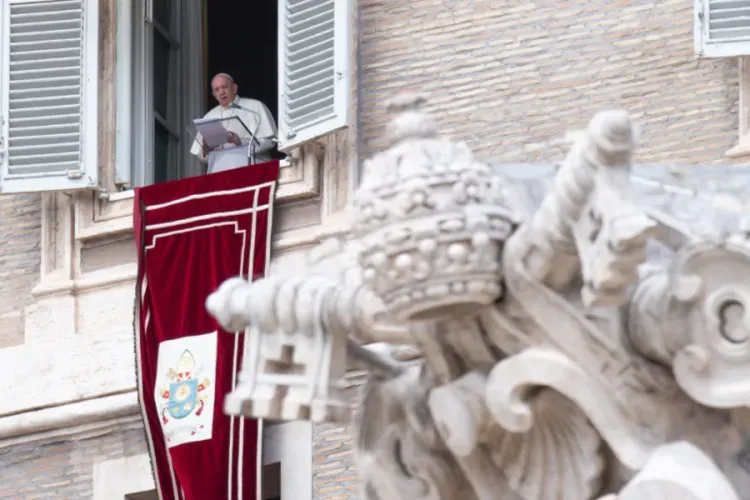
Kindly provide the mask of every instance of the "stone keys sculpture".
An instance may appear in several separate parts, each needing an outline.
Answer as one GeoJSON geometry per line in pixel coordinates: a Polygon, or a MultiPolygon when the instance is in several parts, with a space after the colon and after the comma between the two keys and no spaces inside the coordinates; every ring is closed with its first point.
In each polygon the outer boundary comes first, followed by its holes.
{"type": "Polygon", "coordinates": [[[421,109],[422,96],[401,96],[390,107],[398,113],[386,129],[392,146],[365,163],[365,177],[350,207],[353,220],[340,231],[332,230],[309,255],[307,270],[248,283],[240,279],[229,280],[207,299],[207,308],[228,331],[247,332],[242,372],[236,390],[227,397],[225,409],[230,414],[281,420],[346,421],[350,410],[340,391],[348,357],[372,370],[357,412],[356,440],[364,498],[421,500],[494,499],[750,499],[750,465],[743,458],[745,437],[733,408],[745,407],[750,393],[746,304],[750,304],[748,253],[743,238],[719,244],[690,240],[667,262],[642,275],[648,249],[662,238],[666,226],[628,188],[635,139],[629,115],[619,111],[599,113],[576,141],[539,210],[530,217],[520,217],[513,183],[474,159],[468,146],[438,137],[434,121],[421,109]],[[399,364],[369,351],[358,342],[417,343],[424,354],[421,363],[399,364]]]}

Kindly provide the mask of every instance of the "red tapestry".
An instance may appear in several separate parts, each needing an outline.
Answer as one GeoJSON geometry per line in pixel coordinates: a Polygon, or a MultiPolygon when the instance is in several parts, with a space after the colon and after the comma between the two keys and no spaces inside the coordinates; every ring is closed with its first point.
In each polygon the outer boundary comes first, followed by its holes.
{"type": "Polygon", "coordinates": [[[205,299],[225,280],[239,275],[256,279],[264,275],[269,265],[272,207],[279,166],[274,162],[135,189],[134,226],[139,255],[135,329],[138,388],[157,489],[161,500],[259,500],[262,434],[260,421],[230,417],[223,413],[224,397],[234,389],[241,363],[245,336],[224,331],[205,309],[205,299]]]}

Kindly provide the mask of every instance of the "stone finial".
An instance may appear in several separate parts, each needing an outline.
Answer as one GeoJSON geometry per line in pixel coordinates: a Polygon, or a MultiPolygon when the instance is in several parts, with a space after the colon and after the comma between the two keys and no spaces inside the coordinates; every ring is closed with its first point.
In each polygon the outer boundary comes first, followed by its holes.
{"type": "Polygon", "coordinates": [[[611,154],[620,154],[632,152],[635,146],[637,135],[629,113],[623,110],[608,110],[597,113],[590,122],[588,128],[589,135],[599,148],[605,152],[611,154]]]}
{"type": "Polygon", "coordinates": [[[389,113],[398,113],[388,125],[386,131],[386,135],[392,145],[407,139],[432,138],[437,137],[437,127],[435,122],[428,113],[422,110],[422,106],[427,102],[427,95],[419,93],[409,93],[395,96],[387,102],[387,109],[389,113]]]}

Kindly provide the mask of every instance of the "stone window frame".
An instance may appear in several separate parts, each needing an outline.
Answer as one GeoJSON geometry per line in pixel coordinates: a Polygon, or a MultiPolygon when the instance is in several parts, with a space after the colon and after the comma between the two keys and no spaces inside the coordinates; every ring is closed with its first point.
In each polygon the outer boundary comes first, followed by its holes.
{"type": "MultiPolygon", "coordinates": [[[[133,234],[133,191],[117,192],[105,189],[98,192],[47,192],[42,195],[41,254],[40,281],[31,293],[39,300],[55,296],[72,296],[96,289],[134,282],[137,272],[136,264],[126,264],[90,272],[82,272],[82,248],[88,244],[103,244],[133,234]]],[[[348,128],[331,133],[292,152],[290,164],[282,166],[276,204],[284,208],[288,219],[311,210],[311,205],[320,211],[320,223],[313,226],[275,233],[272,251],[277,255],[308,247],[318,241],[317,234],[328,221],[338,220],[350,197],[350,193],[358,182],[359,173],[358,142],[358,73],[359,29],[351,29],[350,56],[352,63],[350,124],[348,128]]],[[[100,62],[99,89],[100,95],[98,140],[99,178],[103,186],[114,186],[116,121],[115,116],[116,73],[113,68],[116,55],[116,21],[114,17],[118,0],[101,0],[100,5],[100,62]]],[[[280,459],[281,478],[293,476],[291,482],[298,491],[309,490],[309,496],[290,496],[299,500],[312,497],[312,425],[308,422],[292,422],[268,427],[268,434],[264,433],[265,450],[280,459]],[[302,466],[309,461],[309,471],[302,466]],[[303,481],[300,474],[307,475],[303,481]]],[[[358,27],[358,1],[351,0],[351,26],[358,27]]],[[[122,494],[141,493],[137,488],[122,494]]],[[[282,495],[290,485],[281,484],[282,495]]]]}
{"type": "MultiPolygon", "coordinates": [[[[262,466],[264,479],[277,479],[279,484],[268,484],[264,489],[264,497],[272,498],[279,497],[283,500],[311,500],[313,496],[313,465],[312,446],[309,453],[301,453],[297,443],[303,440],[313,441],[312,423],[299,421],[264,426],[263,446],[264,452],[262,466]],[[294,477],[293,481],[283,482],[284,477],[294,477]]],[[[95,463],[93,467],[93,500],[124,500],[155,489],[151,460],[148,452],[135,455],[95,463]]]]}
{"type": "MultiPolygon", "coordinates": [[[[77,293],[95,288],[114,285],[135,279],[136,265],[126,265],[86,273],[82,272],[81,251],[84,245],[100,244],[132,233],[133,190],[119,192],[115,191],[116,153],[116,91],[117,23],[116,16],[118,0],[102,0],[100,4],[99,91],[100,99],[98,141],[99,177],[103,190],[70,193],[52,192],[42,194],[42,253],[39,283],[31,293],[38,298],[54,295],[77,293]]],[[[290,219],[310,209],[311,203],[320,205],[320,225],[275,234],[273,252],[284,252],[315,244],[317,231],[331,217],[345,208],[351,192],[358,182],[358,85],[359,17],[357,0],[349,0],[351,20],[350,41],[351,93],[348,128],[331,133],[292,151],[289,162],[281,164],[279,184],[275,202],[277,206],[286,207],[285,217],[290,219]]]]}
{"type": "Polygon", "coordinates": [[[95,463],[93,467],[93,482],[92,486],[93,494],[92,500],[125,500],[127,495],[140,493],[155,489],[150,457],[145,453],[95,463]]]}
{"type": "Polygon", "coordinates": [[[739,81],[738,90],[739,98],[738,109],[738,143],[724,154],[728,157],[735,159],[750,157],[750,56],[745,57],[738,57],[738,75],[739,81]]]}

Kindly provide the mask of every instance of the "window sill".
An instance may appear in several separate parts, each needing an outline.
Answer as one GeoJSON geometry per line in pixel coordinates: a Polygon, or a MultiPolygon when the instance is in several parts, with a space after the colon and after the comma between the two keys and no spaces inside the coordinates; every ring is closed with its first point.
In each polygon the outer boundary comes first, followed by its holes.
{"type": "MultiPolygon", "coordinates": [[[[113,193],[106,199],[101,199],[93,194],[83,194],[91,197],[90,201],[83,197],[77,206],[75,237],[79,242],[133,231],[133,207],[134,189],[126,191],[113,193]]],[[[312,143],[292,152],[292,161],[284,161],[280,163],[279,184],[275,199],[276,203],[282,203],[320,196],[320,171],[322,167],[323,151],[319,144],[312,143]]]]}
{"type": "Polygon", "coordinates": [[[117,192],[111,194],[107,197],[107,201],[111,202],[115,202],[125,200],[132,200],[134,197],[134,190],[130,189],[125,191],[117,192]]]}
{"type": "Polygon", "coordinates": [[[118,266],[84,274],[74,279],[51,276],[53,275],[48,276],[32,289],[32,296],[38,299],[58,296],[82,293],[102,288],[106,288],[130,282],[134,282],[137,276],[137,264],[125,264],[118,266]]]}

